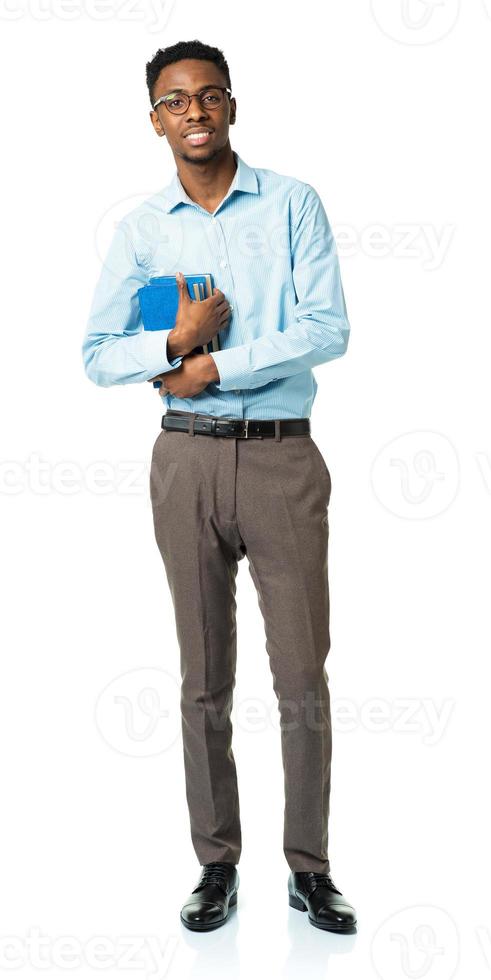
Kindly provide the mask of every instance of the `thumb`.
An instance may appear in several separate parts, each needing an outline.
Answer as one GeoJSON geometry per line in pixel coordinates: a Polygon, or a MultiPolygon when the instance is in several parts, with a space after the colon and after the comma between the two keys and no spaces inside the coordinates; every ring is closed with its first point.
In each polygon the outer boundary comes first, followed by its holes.
{"type": "Polygon", "coordinates": [[[179,305],[184,302],[190,301],[189,295],[185,278],[182,272],[178,272],[176,275],[176,279],[178,287],[178,291],[179,305]]]}

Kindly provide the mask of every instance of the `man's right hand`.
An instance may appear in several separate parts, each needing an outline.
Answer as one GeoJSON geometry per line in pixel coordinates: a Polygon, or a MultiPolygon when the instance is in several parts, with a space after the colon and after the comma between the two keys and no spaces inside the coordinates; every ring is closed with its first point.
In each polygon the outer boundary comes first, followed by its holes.
{"type": "Polygon", "coordinates": [[[229,304],[221,290],[215,287],[212,296],[200,301],[191,300],[184,275],[180,271],[176,276],[179,293],[179,300],[175,326],[169,331],[167,343],[167,354],[169,359],[189,353],[193,348],[207,344],[218,332],[226,326],[230,315],[230,309],[229,304]]]}

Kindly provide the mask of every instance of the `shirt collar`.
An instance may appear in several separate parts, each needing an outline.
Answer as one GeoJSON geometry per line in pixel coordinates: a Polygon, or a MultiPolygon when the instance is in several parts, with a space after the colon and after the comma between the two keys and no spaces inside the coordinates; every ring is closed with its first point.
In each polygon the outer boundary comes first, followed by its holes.
{"type": "MultiPolygon", "coordinates": [[[[246,164],[236,151],[232,151],[237,164],[237,168],[231,185],[225,197],[221,203],[232,194],[235,190],[257,194],[259,193],[257,176],[254,169],[246,164]]],[[[187,195],[179,178],[177,169],[171,181],[162,191],[165,198],[163,207],[167,214],[180,203],[190,204],[196,206],[196,203],[187,195]]]]}

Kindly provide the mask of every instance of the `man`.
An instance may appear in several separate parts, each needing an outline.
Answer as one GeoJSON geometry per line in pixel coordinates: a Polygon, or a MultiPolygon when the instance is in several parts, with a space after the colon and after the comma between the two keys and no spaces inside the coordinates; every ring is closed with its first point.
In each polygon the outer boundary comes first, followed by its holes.
{"type": "MultiPolygon", "coordinates": [[[[229,68],[221,51],[195,40],[159,50],[147,67],[151,122],[158,137],[168,140],[177,168],[171,183],[124,217],[114,236],[97,285],[82,350],[87,377],[101,386],[161,380],[168,406],[151,456],[150,487],[155,534],[172,594],[180,652],[182,726],[187,799],[193,845],[203,871],[181,911],[181,921],[190,929],[207,930],[224,924],[237,901],[241,830],[230,715],[236,663],[236,577],[238,562],[246,555],[265,623],[267,647],[280,714],[285,797],[283,852],[289,865],[289,905],[306,912],[313,926],[337,932],[353,931],[357,916],[332,881],[327,847],[331,760],[331,726],[328,681],[324,663],[330,647],[327,561],[330,473],[310,433],[310,415],[317,388],[311,368],[345,354],[350,330],[340,276],[336,245],[322,204],[313,186],[266,169],[251,168],[230,146],[229,127],[236,123],[236,99],[232,97],[229,68]],[[174,326],[170,331],[143,331],[136,290],[158,274],[176,275],[180,303],[174,326]],[[211,272],[216,283],[213,295],[199,303],[191,300],[182,275],[211,272]],[[195,354],[195,347],[207,343],[219,332],[221,349],[211,354],[195,354]]],[[[257,111],[265,112],[277,96],[266,81],[257,111]]]]}

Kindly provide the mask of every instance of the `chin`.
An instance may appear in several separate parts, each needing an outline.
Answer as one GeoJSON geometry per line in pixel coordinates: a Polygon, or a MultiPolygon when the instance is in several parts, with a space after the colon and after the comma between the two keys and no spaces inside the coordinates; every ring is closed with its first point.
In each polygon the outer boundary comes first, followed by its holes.
{"type": "Polygon", "coordinates": [[[201,147],[196,147],[197,153],[195,154],[186,152],[180,152],[179,154],[182,159],[192,164],[200,164],[208,162],[217,156],[221,152],[221,148],[215,148],[207,150],[207,152],[203,152],[201,147]]]}

